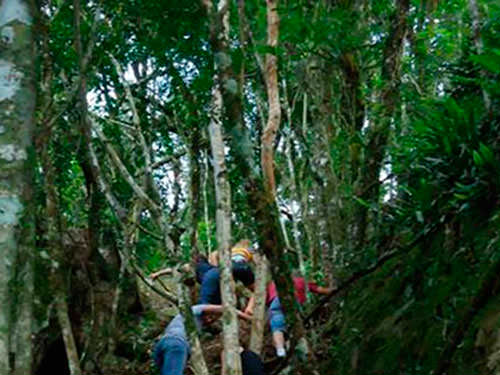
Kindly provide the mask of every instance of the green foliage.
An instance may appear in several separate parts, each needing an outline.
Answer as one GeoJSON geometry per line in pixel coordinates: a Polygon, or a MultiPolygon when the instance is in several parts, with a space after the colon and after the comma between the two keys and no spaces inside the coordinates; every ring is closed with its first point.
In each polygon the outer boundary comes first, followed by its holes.
{"type": "MultiPolygon", "coordinates": [[[[358,374],[430,374],[463,318],[483,279],[499,253],[500,149],[500,8],[494,0],[478,0],[483,51],[477,47],[467,0],[411,1],[401,62],[385,51],[391,46],[394,17],[399,1],[280,1],[279,77],[283,119],[275,146],[275,169],[279,207],[287,209],[285,230],[291,240],[293,219],[299,228],[299,249],[305,257],[307,275],[321,283],[333,275],[340,282],[376,263],[381,255],[397,250],[397,256],[356,282],[332,304],[334,311],[323,315],[316,333],[323,336],[313,344],[321,373],[358,374]],[[285,144],[290,141],[295,180],[291,180],[285,144]],[[382,74],[392,68],[393,78],[382,74]],[[364,181],[371,171],[374,180],[364,181]],[[284,100],[285,81],[288,103],[284,100]]],[[[162,229],[145,206],[134,224],[121,222],[85,168],[86,142],[80,127],[82,110],[69,88],[80,79],[75,43],[72,2],[54,1],[43,5],[47,24],[40,28],[40,77],[47,77],[49,83],[40,84],[39,123],[57,116],[51,131],[49,153],[55,167],[62,232],[77,228],[96,233],[101,254],[81,259],[73,254],[68,289],[82,294],[76,274],[89,274],[87,282],[96,287],[101,276],[114,290],[124,250],[145,274],[191,259],[193,232],[200,252],[216,249],[215,200],[211,162],[205,182],[204,157],[211,152],[206,133],[210,117],[215,55],[209,40],[209,23],[201,2],[170,1],[108,0],[101,2],[102,16],[98,25],[92,25],[97,3],[84,3],[81,16],[83,50],[91,40],[96,43],[86,75],[90,111],[131,175],[161,206],[177,253],[168,253],[161,238],[162,229]],[[138,110],[141,130],[135,129],[123,82],[116,72],[108,52],[122,65],[138,110]],[[138,135],[143,134],[154,162],[169,159],[153,173],[158,196],[144,177],[145,159],[138,135]],[[199,207],[195,207],[190,186],[193,181],[199,182],[199,207]],[[138,240],[127,250],[125,239],[133,231],[138,240]],[[93,193],[101,203],[93,213],[93,193]],[[98,228],[92,227],[92,217],[98,219],[98,228]],[[86,270],[101,262],[100,270],[86,270]]],[[[235,71],[243,78],[243,116],[251,140],[247,146],[256,166],[260,165],[261,137],[268,115],[266,85],[253,53],[263,58],[270,50],[266,43],[266,10],[264,2],[246,1],[245,10],[251,33],[241,42],[237,7],[231,7],[230,53],[235,71]]],[[[259,237],[258,224],[248,201],[248,186],[232,149],[227,147],[228,176],[231,186],[233,239],[259,237]]],[[[453,357],[451,374],[487,373],[485,357],[475,348],[476,332],[498,313],[498,289],[493,289],[490,303],[478,313],[453,357]]],[[[129,219],[139,198],[111,161],[103,144],[92,132],[91,136],[104,178],[129,219]]],[[[50,244],[46,243],[44,172],[40,169],[35,185],[38,229],[37,284],[41,285],[40,301],[49,303],[47,280],[39,276],[50,267],[50,244]]],[[[141,321],[132,320],[123,352],[142,362],[157,319],[147,313],[141,321]]],[[[291,252],[281,258],[290,269],[296,267],[295,255],[291,252]]]]}

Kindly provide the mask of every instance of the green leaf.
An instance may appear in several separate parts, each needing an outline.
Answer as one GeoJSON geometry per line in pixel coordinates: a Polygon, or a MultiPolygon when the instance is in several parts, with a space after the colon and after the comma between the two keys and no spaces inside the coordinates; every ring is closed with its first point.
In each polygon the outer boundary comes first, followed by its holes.
{"type": "Polygon", "coordinates": [[[479,55],[474,55],[469,58],[477,64],[481,65],[485,69],[490,71],[494,73],[500,73],[500,53],[496,50],[479,55]]]}
{"type": "Polygon", "coordinates": [[[485,162],[489,163],[493,163],[494,161],[494,155],[492,151],[487,146],[482,143],[480,143],[480,147],[479,150],[482,157],[485,162]]]}
{"type": "Polygon", "coordinates": [[[484,165],[484,161],[480,154],[475,150],[473,152],[473,156],[474,162],[477,166],[481,166],[484,165]]]}
{"type": "Polygon", "coordinates": [[[450,142],[447,136],[443,137],[443,142],[445,149],[446,153],[451,155],[452,151],[451,143],[450,142]]]}

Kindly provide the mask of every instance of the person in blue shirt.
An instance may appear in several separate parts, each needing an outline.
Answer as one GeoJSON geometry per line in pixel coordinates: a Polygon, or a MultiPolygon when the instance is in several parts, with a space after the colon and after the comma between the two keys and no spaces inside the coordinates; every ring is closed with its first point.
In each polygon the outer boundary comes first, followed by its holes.
{"type": "MultiPolygon", "coordinates": [[[[218,257],[216,252],[212,255],[210,260],[200,255],[196,260],[196,277],[201,286],[198,304],[221,304],[220,283],[220,270],[218,266],[218,257]]],[[[255,276],[249,264],[253,258],[250,248],[248,240],[240,240],[232,249],[232,273],[235,281],[240,281],[248,288],[253,291],[254,290],[255,276]]]]}
{"type": "MultiPolygon", "coordinates": [[[[198,304],[215,304],[217,305],[222,303],[220,289],[220,269],[216,267],[207,271],[204,275],[202,280],[198,304]]],[[[234,281],[240,281],[249,289],[253,290],[255,279],[253,273],[249,267],[242,267],[233,264],[233,268],[232,270],[234,281]]]]}

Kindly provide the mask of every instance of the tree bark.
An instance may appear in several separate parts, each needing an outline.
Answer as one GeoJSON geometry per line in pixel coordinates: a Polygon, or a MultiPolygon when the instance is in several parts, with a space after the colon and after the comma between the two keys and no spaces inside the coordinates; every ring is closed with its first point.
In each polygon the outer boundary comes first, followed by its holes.
{"type": "Polygon", "coordinates": [[[72,325],[69,316],[68,306],[65,293],[58,292],[56,296],[56,307],[58,319],[61,329],[64,342],[65,343],[66,353],[68,359],[68,363],[71,375],[81,375],[82,371],[80,367],[80,363],[77,349],[72,330],[72,325]]]}
{"type": "Polygon", "coordinates": [[[261,161],[265,186],[269,199],[275,199],[275,192],[276,188],[275,184],[274,167],[274,143],[281,119],[281,112],[278,83],[277,59],[276,50],[278,44],[279,30],[279,18],[277,8],[278,4],[278,0],[267,0],[267,29],[268,37],[267,46],[275,52],[266,54],[265,69],[265,77],[269,108],[267,124],[262,135],[261,143],[262,147],[261,154],[261,161]]]}
{"type": "Polygon", "coordinates": [[[206,230],[206,238],[207,242],[206,247],[206,253],[207,257],[212,251],[212,248],[210,231],[211,227],[210,223],[211,223],[209,215],[208,204],[208,193],[207,189],[208,189],[209,174],[208,151],[204,155],[204,167],[203,190],[204,214],[204,218],[206,230]]]}
{"type": "MultiPolygon", "coordinates": [[[[385,43],[383,54],[381,78],[384,83],[380,95],[380,109],[372,121],[375,121],[368,133],[368,142],[364,164],[361,169],[360,184],[361,193],[359,197],[366,202],[378,202],[380,187],[379,177],[385,155],[386,146],[389,138],[390,126],[400,96],[399,91],[401,71],[401,62],[403,54],[404,42],[408,30],[407,22],[409,7],[409,0],[398,0],[396,9],[391,20],[391,29],[385,43]]],[[[354,238],[355,245],[358,249],[362,248],[365,240],[368,216],[368,208],[363,205],[358,205],[356,212],[356,222],[354,238]]]]}
{"type": "Polygon", "coordinates": [[[265,256],[256,254],[255,256],[256,260],[257,268],[255,286],[254,297],[256,302],[255,303],[252,320],[252,326],[249,349],[258,354],[262,353],[263,346],[264,330],[266,326],[267,319],[266,318],[266,296],[268,280],[268,273],[269,265],[265,256]]]}
{"type": "Polygon", "coordinates": [[[176,270],[175,276],[177,280],[178,290],[178,306],[181,314],[183,314],[185,321],[186,330],[191,347],[191,360],[193,367],[193,371],[195,375],[209,375],[208,368],[204,357],[203,352],[196,328],[194,318],[191,309],[192,304],[187,289],[182,280],[182,274],[176,270]]]}
{"type": "MultiPolygon", "coordinates": [[[[481,28],[480,15],[477,0],[468,0],[468,6],[472,22],[471,26],[472,30],[474,43],[477,53],[479,54],[483,53],[483,41],[481,35],[481,28]]],[[[487,91],[483,87],[481,90],[485,106],[488,111],[491,107],[491,99],[487,91]]],[[[485,70],[481,70],[481,77],[486,78],[485,70]]]]}
{"type": "MultiPolygon", "coordinates": [[[[223,105],[222,96],[217,77],[214,77],[214,85],[212,91],[212,102],[211,117],[209,129],[213,163],[216,199],[216,227],[217,239],[220,257],[219,264],[221,268],[220,284],[222,301],[224,306],[223,321],[224,354],[223,359],[223,375],[240,375],[242,371],[239,353],[239,328],[236,310],[236,302],[234,281],[232,277],[231,252],[231,192],[225,160],[224,143],[222,133],[222,123],[223,105]]],[[[218,4],[217,17],[221,17],[221,26],[219,38],[227,40],[229,36],[229,0],[220,0],[218,4]]],[[[219,64],[216,60],[215,65],[216,72],[219,64]]]]}
{"type": "Polygon", "coordinates": [[[286,262],[284,250],[286,248],[279,221],[279,213],[274,199],[270,201],[266,193],[262,177],[254,161],[253,150],[249,132],[244,123],[241,92],[238,88],[238,81],[235,75],[231,56],[229,50],[229,44],[227,39],[219,38],[216,30],[221,29],[221,18],[214,15],[210,0],[202,0],[207,8],[208,15],[211,20],[210,33],[210,40],[218,64],[217,75],[220,85],[224,105],[225,125],[231,140],[231,152],[242,176],[249,206],[256,221],[257,230],[260,246],[270,261],[272,274],[277,286],[283,306],[288,313],[290,326],[294,328],[291,332],[292,342],[303,335],[303,327],[301,323],[300,315],[296,307],[293,292],[293,285],[286,262]]]}
{"type": "Polygon", "coordinates": [[[290,182],[291,198],[298,206],[298,210],[296,210],[293,204],[291,205],[292,227],[292,232],[294,240],[294,247],[298,255],[299,267],[302,275],[305,276],[305,272],[306,270],[304,257],[300,240],[300,233],[298,223],[298,215],[303,219],[302,201],[299,194],[296,181],[295,165],[294,164],[292,154],[292,150],[294,146],[292,123],[292,109],[288,101],[288,97],[286,80],[283,80],[284,94],[284,99],[287,118],[289,129],[289,134],[287,135],[285,149],[290,182]]]}
{"type": "Polygon", "coordinates": [[[34,120],[35,95],[34,80],[34,65],[35,61],[32,28],[33,22],[28,0],[3,0],[0,6],[0,33],[2,37],[2,45],[0,53],[0,282],[0,304],[2,308],[0,312],[0,373],[5,374],[25,375],[31,373],[31,354],[33,279],[32,258],[34,242],[30,202],[32,161],[30,157],[32,150],[32,132],[34,120]]]}

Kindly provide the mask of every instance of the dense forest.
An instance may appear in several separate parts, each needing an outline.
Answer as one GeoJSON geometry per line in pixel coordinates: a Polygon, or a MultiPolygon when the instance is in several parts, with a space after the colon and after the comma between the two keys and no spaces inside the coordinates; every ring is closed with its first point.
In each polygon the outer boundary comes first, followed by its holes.
{"type": "Polygon", "coordinates": [[[88,0],[0,0],[0,375],[160,374],[151,359],[154,342],[178,310],[184,313],[192,349],[186,374],[241,375],[239,344],[261,354],[268,374],[362,375],[366,374],[443,375],[500,374],[500,3],[495,0],[88,0]],[[195,259],[218,252],[223,317],[208,330],[196,331],[190,307],[201,293],[194,279],[195,259]],[[266,316],[266,285],[273,279],[286,315],[286,357],[275,357],[266,316]],[[253,293],[233,280],[231,247],[244,238],[254,254],[255,287],[253,293]],[[294,300],[293,275],[322,286],[323,296],[308,291],[303,305],[294,300]],[[237,320],[238,309],[252,315],[249,321],[237,320]],[[255,297],[255,308],[247,312],[247,301],[255,297]]]}

